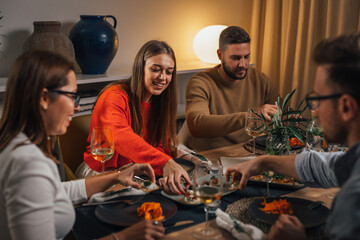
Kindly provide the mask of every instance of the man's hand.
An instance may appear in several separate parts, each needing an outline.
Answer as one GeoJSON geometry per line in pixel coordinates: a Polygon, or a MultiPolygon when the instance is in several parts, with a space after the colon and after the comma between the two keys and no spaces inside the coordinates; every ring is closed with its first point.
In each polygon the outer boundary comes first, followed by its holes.
{"type": "Polygon", "coordinates": [[[236,180],[240,180],[239,189],[243,190],[246,186],[249,178],[252,176],[260,174],[264,171],[262,161],[262,157],[260,156],[249,161],[242,163],[236,165],[228,168],[225,174],[227,182],[228,181],[230,180],[230,176],[234,173],[233,177],[233,181],[236,180]]]}
{"type": "Polygon", "coordinates": [[[278,109],[277,105],[266,104],[262,106],[259,109],[259,111],[263,114],[266,119],[266,120],[271,121],[271,116],[273,116],[278,110],[278,109]]]}
{"type": "Polygon", "coordinates": [[[305,240],[307,239],[304,226],[303,225],[298,219],[297,217],[284,214],[280,215],[278,219],[272,227],[268,235],[268,240],[286,240],[290,239],[295,240],[305,240]]]}
{"type": "Polygon", "coordinates": [[[186,171],[178,164],[172,159],[171,159],[164,165],[163,169],[164,175],[163,173],[163,178],[159,179],[159,181],[160,185],[164,187],[164,189],[169,193],[182,194],[186,193],[182,186],[181,183],[181,178],[185,178],[184,179],[186,183],[186,188],[191,185],[192,185],[191,181],[186,171]]]}

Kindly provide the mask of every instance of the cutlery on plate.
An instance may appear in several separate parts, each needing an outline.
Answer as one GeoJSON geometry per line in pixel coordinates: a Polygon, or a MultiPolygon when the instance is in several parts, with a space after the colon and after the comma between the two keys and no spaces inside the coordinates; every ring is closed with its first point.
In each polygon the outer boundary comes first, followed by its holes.
{"type": "MultiPolygon", "coordinates": [[[[134,178],[132,179],[140,180],[138,181],[145,182],[152,182],[148,179],[145,179],[136,175],[132,177],[134,178]]],[[[157,180],[156,179],[155,184],[160,187],[161,186],[159,181],[157,180]]]]}
{"type": "Polygon", "coordinates": [[[173,225],[165,227],[165,229],[168,229],[180,226],[193,224],[194,222],[194,220],[183,220],[185,221],[181,221],[177,222],[173,225]]]}
{"type": "Polygon", "coordinates": [[[135,175],[134,177],[133,175],[133,178],[139,180],[143,182],[150,181],[146,179],[145,179],[135,175]]]}
{"type": "Polygon", "coordinates": [[[125,203],[129,205],[131,205],[140,201],[141,201],[144,196],[145,195],[139,195],[135,197],[133,197],[130,199],[122,199],[107,201],[103,202],[99,202],[87,203],[82,204],[82,206],[94,206],[107,204],[120,203],[125,203]]]}
{"type": "Polygon", "coordinates": [[[269,182],[270,184],[272,180],[271,177],[267,176],[266,174],[265,177],[267,191],[267,197],[270,197],[269,182]]]}

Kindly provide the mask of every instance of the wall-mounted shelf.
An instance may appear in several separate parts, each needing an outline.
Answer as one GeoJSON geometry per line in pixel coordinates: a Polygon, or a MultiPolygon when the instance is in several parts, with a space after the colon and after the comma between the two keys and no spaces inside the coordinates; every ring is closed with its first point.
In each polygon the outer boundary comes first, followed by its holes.
{"type": "MultiPolygon", "coordinates": [[[[90,113],[94,103],[97,95],[102,88],[108,84],[114,81],[125,79],[129,78],[131,74],[131,70],[127,69],[122,69],[118,68],[116,69],[110,69],[104,74],[95,75],[83,74],[76,74],[78,89],[82,94],[82,97],[80,101],[80,104],[82,111],[75,115],[81,115],[85,114],[90,113]]],[[[178,64],[178,68],[177,72],[178,76],[178,111],[177,115],[179,119],[185,118],[185,92],[186,84],[190,77],[197,72],[202,71],[215,66],[211,64],[206,64],[201,62],[195,61],[197,62],[189,62],[185,64],[178,64]]],[[[0,95],[3,95],[6,89],[7,78],[0,78],[0,95]]]]}
{"type": "MultiPolygon", "coordinates": [[[[88,74],[76,74],[77,82],[78,85],[86,84],[90,84],[104,82],[109,82],[129,78],[131,74],[131,69],[114,68],[110,68],[105,74],[92,75],[88,74]]],[[[178,75],[189,74],[193,74],[200,71],[205,70],[216,65],[213,64],[208,64],[198,61],[193,61],[195,62],[190,62],[178,64],[177,71],[178,75]]],[[[5,92],[7,79],[5,76],[0,79],[0,93],[5,92]]]]}

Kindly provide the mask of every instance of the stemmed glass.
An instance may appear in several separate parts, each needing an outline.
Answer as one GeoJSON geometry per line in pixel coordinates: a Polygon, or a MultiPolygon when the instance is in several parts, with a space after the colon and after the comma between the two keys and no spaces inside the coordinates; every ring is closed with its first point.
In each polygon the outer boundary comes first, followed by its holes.
{"type": "Polygon", "coordinates": [[[249,108],[247,112],[247,116],[245,126],[245,130],[247,134],[253,138],[253,152],[252,156],[255,156],[255,139],[256,137],[261,135],[265,129],[265,123],[263,119],[260,115],[261,114],[259,110],[260,109],[255,109],[249,108]]]}
{"type": "Polygon", "coordinates": [[[223,191],[223,180],[222,175],[223,171],[222,167],[219,163],[215,164],[208,163],[204,162],[200,162],[195,165],[193,181],[193,189],[196,196],[201,202],[205,204],[205,228],[199,228],[192,232],[192,236],[196,239],[218,239],[222,236],[220,232],[216,229],[209,227],[208,216],[209,204],[220,199],[223,191]]]}
{"type": "Polygon", "coordinates": [[[114,143],[111,131],[112,130],[108,127],[96,127],[92,129],[91,144],[91,153],[93,157],[96,161],[100,161],[102,165],[102,172],[100,173],[104,174],[105,170],[105,161],[106,161],[112,158],[114,151],[114,143]]]}

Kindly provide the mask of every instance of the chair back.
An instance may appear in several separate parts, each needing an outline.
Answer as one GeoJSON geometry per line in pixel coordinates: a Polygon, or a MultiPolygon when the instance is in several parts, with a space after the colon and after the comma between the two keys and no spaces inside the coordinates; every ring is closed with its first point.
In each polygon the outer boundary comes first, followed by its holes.
{"type": "Polygon", "coordinates": [[[73,118],[70,125],[67,130],[67,132],[63,135],[59,136],[59,146],[62,158],[64,162],[70,169],[74,174],[77,168],[83,161],[83,154],[86,150],[87,144],[88,146],[87,140],[90,129],[91,114],[85,114],[87,115],[78,116],[73,118]]]}
{"type": "Polygon", "coordinates": [[[187,121],[185,120],[182,125],[177,135],[178,146],[179,145],[183,145],[187,147],[188,147],[188,140],[191,135],[191,134],[188,128],[187,121]]]}

